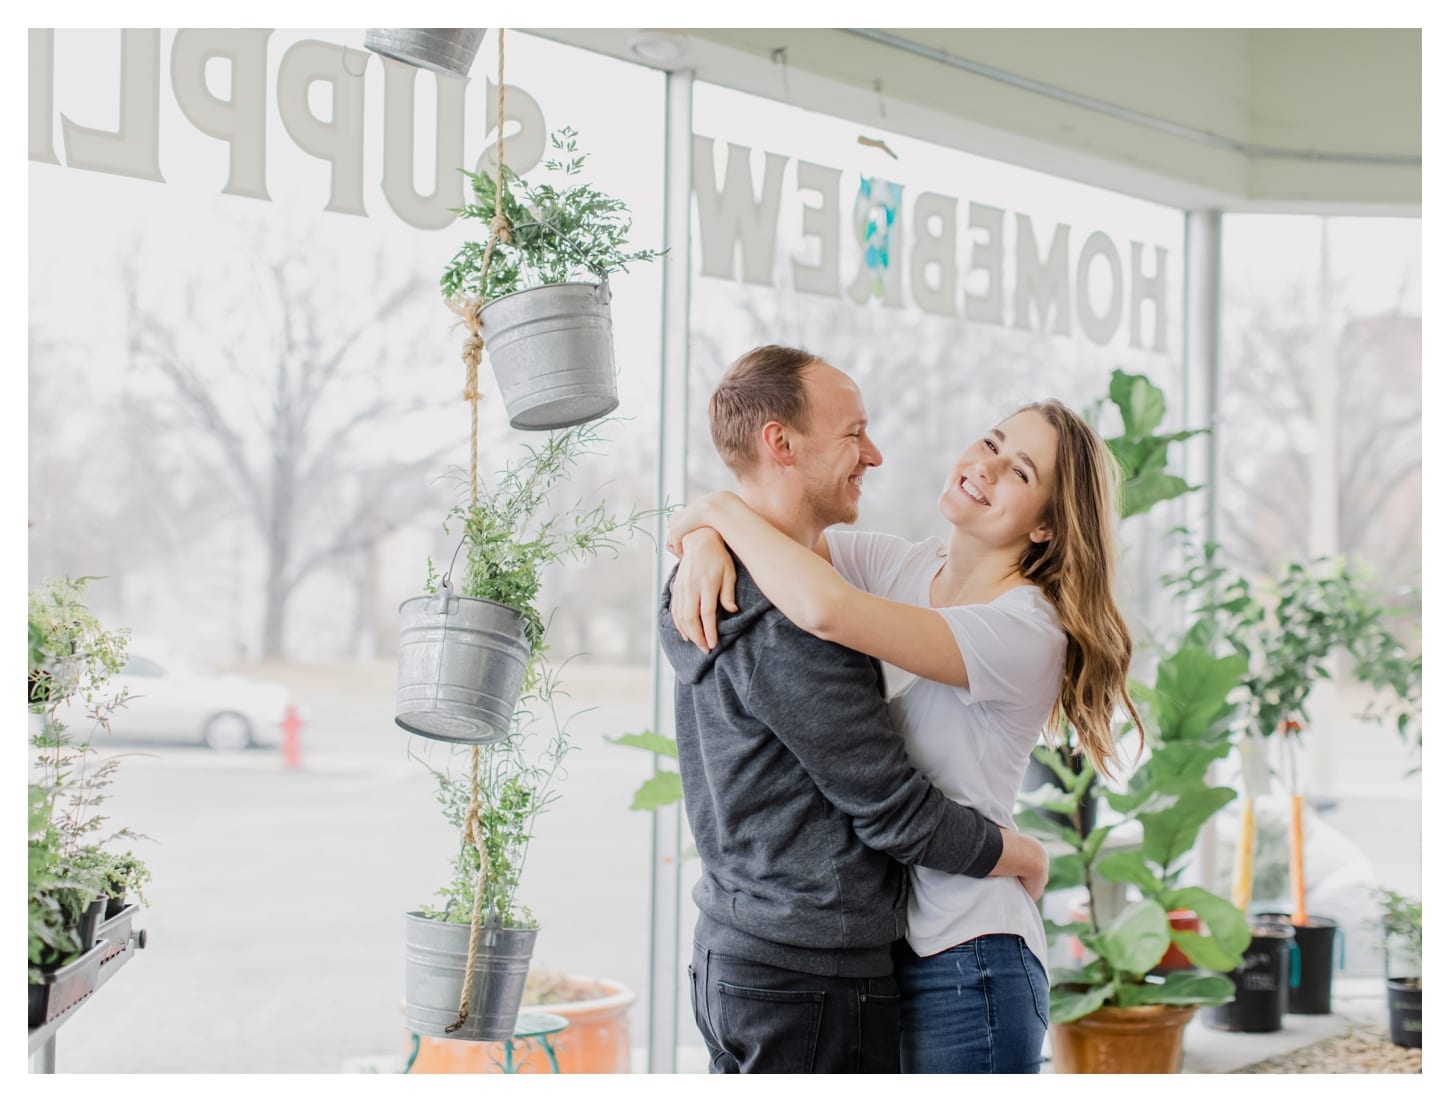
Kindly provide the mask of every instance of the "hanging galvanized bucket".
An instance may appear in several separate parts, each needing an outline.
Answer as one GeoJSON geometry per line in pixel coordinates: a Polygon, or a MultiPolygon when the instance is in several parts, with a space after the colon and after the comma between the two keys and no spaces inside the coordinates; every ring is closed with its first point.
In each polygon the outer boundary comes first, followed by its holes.
{"type": "Polygon", "coordinates": [[[400,604],[401,621],[395,723],[413,733],[448,742],[481,745],[499,741],[507,737],[531,652],[520,613],[497,602],[456,596],[445,582],[437,594],[413,598],[400,604]]]}
{"type": "Polygon", "coordinates": [[[510,1039],[515,1028],[538,929],[512,929],[489,924],[480,929],[467,1022],[452,1034],[445,1031],[457,1019],[468,959],[469,925],[430,920],[417,911],[405,915],[405,1028],[421,1035],[469,1041],[494,1041],[510,1039]]]}
{"type": "Polygon", "coordinates": [[[366,29],[364,44],[370,50],[383,56],[445,75],[467,77],[485,33],[485,29],[366,29]]]}
{"type": "Polygon", "coordinates": [[[482,310],[483,334],[489,359],[503,395],[512,428],[528,430],[551,430],[581,424],[608,414],[618,406],[608,279],[597,284],[578,282],[547,285],[516,292],[488,303],[482,310]]]}

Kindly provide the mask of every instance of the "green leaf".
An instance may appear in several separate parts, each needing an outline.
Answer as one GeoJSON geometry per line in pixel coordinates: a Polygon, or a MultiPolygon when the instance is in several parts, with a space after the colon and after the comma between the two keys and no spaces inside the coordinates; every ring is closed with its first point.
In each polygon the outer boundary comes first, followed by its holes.
{"type": "Polygon", "coordinates": [[[1053,821],[1031,807],[1018,811],[1014,818],[1019,830],[1039,838],[1064,841],[1075,850],[1079,848],[1082,840],[1074,827],[1053,821]]]}
{"type": "Polygon", "coordinates": [[[1060,923],[1050,920],[1044,920],[1043,925],[1048,940],[1054,942],[1059,938],[1066,936],[1079,937],[1091,931],[1091,925],[1084,921],[1065,923],[1060,923]]]}
{"type": "Polygon", "coordinates": [[[1207,788],[1200,787],[1177,796],[1172,805],[1165,810],[1141,813],[1139,818],[1143,826],[1143,854],[1147,860],[1165,868],[1191,849],[1202,826],[1220,809],[1237,798],[1236,790],[1227,787],[1207,788]]]}
{"type": "Polygon", "coordinates": [[[1169,926],[1166,910],[1154,900],[1141,900],[1128,905],[1103,932],[1100,940],[1101,954],[1114,970],[1140,976],[1145,974],[1157,965],[1170,945],[1169,926]]]}
{"type": "Polygon", "coordinates": [[[1076,776],[1057,750],[1046,746],[1036,746],[1033,750],[1033,757],[1039,762],[1050,768],[1057,777],[1064,789],[1070,788],[1076,776]]]}
{"type": "Polygon", "coordinates": [[[1229,708],[1227,697],[1243,680],[1247,670],[1247,661],[1238,654],[1217,658],[1201,647],[1188,645],[1159,663],[1153,698],[1153,706],[1161,737],[1165,742],[1199,740],[1210,730],[1212,721],[1229,708]]]}
{"type": "Polygon", "coordinates": [[[1169,910],[1191,909],[1208,930],[1207,936],[1189,931],[1174,930],[1172,934],[1173,941],[1196,966],[1226,973],[1238,967],[1251,939],[1249,924],[1243,912],[1229,901],[1201,887],[1179,888],[1165,896],[1162,901],[1169,910]]]}
{"type": "Polygon", "coordinates": [[[1116,368],[1111,377],[1109,388],[1109,399],[1119,408],[1124,424],[1124,435],[1130,438],[1141,437],[1150,434],[1162,420],[1166,410],[1166,403],[1162,391],[1151,383],[1146,376],[1130,374],[1116,368]]]}
{"type": "Polygon", "coordinates": [[[1086,870],[1081,856],[1076,852],[1050,857],[1049,874],[1046,891],[1055,891],[1063,888],[1083,886],[1086,882],[1086,870]]]}
{"type": "Polygon", "coordinates": [[[1090,1014],[1100,1008],[1115,989],[1111,983],[1084,991],[1079,991],[1055,988],[1051,989],[1049,997],[1050,1011],[1050,1020],[1055,1023],[1072,1021],[1090,1014]]]}
{"type": "Polygon", "coordinates": [[[630,809],[652,811],[682,801],[683,797],[682,781],[678,773],[662,770],[643,783],[635,793],[630,809]]]}
{"type": "Polygon", "coordinates": [[[1130,883],[1140,888],[1148,898],[1157,898],[1162,895],[1163,887],[1158,877],[1148,866],[1140,851],[1130,850],[1111,854],[1097,865],[1097,872],[1107,881],[1130,883]]]}
{"type": "Polygon", "coordinates": [[[635,734],[627,734],[616,737],[605,736],[605,740],[618,745],[634,747],[678,760],[678,749],[676,740],[648,731],[635,734]]]}
{"type": "Polygon", "coordinates": [[[1234,998],[1235,989],[1233,981],[1225,976],[1187,970],[1169,972],[1161,983],[1119,984],[1118,1004],[1125,1007],[1148,1005],[1218,1005],[1234,998]]]}
{"type": "Polygon", "coordinates": [[[1110,983],[1112,977],[1108,966],[1100,959],[1096,959],[1080,967],[1067,967],[1059,966],[1051,969],[1050,978],[1051,986],[1055,988],[1072,986],[1091,987],[1110,983]]]}

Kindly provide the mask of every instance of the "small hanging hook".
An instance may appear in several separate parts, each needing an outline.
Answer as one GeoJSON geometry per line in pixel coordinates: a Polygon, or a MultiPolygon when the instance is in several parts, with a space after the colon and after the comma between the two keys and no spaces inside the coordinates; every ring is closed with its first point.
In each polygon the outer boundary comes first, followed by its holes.
{"type": "Polygon", "coordinates": [[[786,47],[777,47],[771,51],[771,60],[780,67],[784,103],[793,106],[789,87],[787,54],[786,47]]]}

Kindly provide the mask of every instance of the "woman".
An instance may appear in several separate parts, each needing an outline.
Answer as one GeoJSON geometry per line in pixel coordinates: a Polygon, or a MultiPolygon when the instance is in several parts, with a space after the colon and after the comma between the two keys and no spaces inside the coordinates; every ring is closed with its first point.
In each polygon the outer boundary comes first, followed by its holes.
{"type": "MultiPolygon", "coordinates": [[[[672,518],[669,542],[682,559],[671,599],[677,628],[704,650],[713,646],[716,605],[733,611],[734,567],[720,539],[738,556],[764,594],[799,628],[888,662],[890,710],[915,765],[947,795],[1007,825],[1033,747],[1046,723],[1069,722],[1096,769],[1107,774],[1116,756],[1111,717],[1121,706],[1143,732],[1125,686],[1132,642],[1112,596],[1116,463],[1093,428],[1056,400],[1023,407],[970,445],[956,460],[937,504],[950,526],[949,540],[913,543],[880,533],[828,531],[813,551],[784,535],[729,492],[710,495],[672,518]]],[[[897,977],[902,993],[902,1069],[909,1072],[1037,1072],[1048,1021],[1046,946],[1040,913],[1019,879],[973,879],[912,867],[906,945],[898,947],[897,977]]]]}

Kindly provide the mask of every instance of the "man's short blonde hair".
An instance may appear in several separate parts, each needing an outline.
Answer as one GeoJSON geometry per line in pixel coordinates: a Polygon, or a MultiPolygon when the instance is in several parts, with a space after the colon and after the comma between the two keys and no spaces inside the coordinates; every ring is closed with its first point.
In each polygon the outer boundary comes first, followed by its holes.
{"type": "Polygon", "coordinates": [[[789,427],[803,430],[809,427],[809,407],[804,380],[804,370],[819,358],[806,350],[778,345],[765,345],[750,350],[733,363],[710,398],[709,413],[711,436],[717,451],[730,469],[738,476],[748,474],[758,463],[757,441],[760,430],[770,421],[777,421],[789,427]]]}

